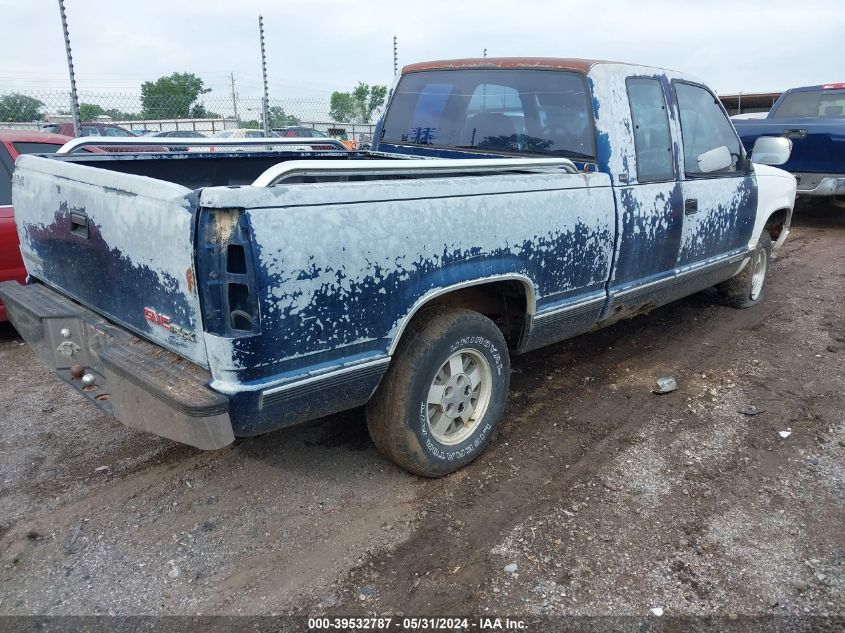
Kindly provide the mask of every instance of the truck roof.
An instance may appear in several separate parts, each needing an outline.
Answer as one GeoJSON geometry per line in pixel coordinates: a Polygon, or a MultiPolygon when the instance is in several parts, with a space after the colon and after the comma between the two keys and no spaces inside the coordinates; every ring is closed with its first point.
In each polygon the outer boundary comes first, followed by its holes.
{"type": "Polygon", "coordinates": [[[481,58],[464,58],[421,62],[404,66],[402,70],[403,74],[428,70],[444,70],[468,68],[514,68],[571,70],[586,73],[597,63],[616,63],[603,60],[572,58],[532,57],[483,57],[481,58]]]}
{"type": "Polygon", "coordinates": [[[845,82],[838,83],[830,83],[818,85],[797,87],[789,89],[787,92],[812,92],[828,90],[845,89],[845,82]]]}
{"type": "MultiPolygon", "coordinates": [[[[507,68],[569,70],[586,74],[590,72],[593,67],[600,64],[627,66],[642,66],[625,62],[595,59],[543,57],[484,57],[480,58],[463,58],[420,62],[404,66],[401,74],[432,70],[479,69],[507,68]]],[[[650,67],[658,70],[681,74],[669,69],[658,67],[650,67]]]]}

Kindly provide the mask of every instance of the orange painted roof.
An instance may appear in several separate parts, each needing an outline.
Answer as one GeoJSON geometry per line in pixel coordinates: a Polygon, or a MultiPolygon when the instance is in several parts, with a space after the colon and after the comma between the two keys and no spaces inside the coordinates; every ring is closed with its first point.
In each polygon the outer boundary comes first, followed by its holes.
{"type": "Polygon", "coordinates": [[[478,69],[509,68],[570,70],[585,73],[589,72],[593,65],[600,63],[608,63],[602,60],[570,58],[532,57],[483,57],[430,61],[411,64],[403,67],[402,74],[430,70],[444,70],[468,68],[478,69]]]}

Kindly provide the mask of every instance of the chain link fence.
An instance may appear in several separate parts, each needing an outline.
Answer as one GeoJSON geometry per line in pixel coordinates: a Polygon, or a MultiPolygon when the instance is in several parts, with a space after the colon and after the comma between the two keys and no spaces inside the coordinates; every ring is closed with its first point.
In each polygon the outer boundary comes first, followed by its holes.
{"type": "MultiPolygon", "coordinates": [[[[213,94],[206,94],[193,101],[178,96],[144,97],[140,94],[79,92],[80,122],[116,125],[139,135],[173,130],[197,132],[207,135],[213,135],[222,131],[240,128],[263,129],[263,98],[213,94]]],[[[367,143],[371,140],[375,124],[335,120],[331,115],[329,99],[292,98],[288,99],[270,99],[268,103],[268,128],[296,127],[307,128],[297,135],[303,135],[309,128],[339,139],[367,143]]],[[[0,128],[39,130],[45,126],[72,122],[70,93],[60,91],[5,91],[0,88],[0,128]]]]}

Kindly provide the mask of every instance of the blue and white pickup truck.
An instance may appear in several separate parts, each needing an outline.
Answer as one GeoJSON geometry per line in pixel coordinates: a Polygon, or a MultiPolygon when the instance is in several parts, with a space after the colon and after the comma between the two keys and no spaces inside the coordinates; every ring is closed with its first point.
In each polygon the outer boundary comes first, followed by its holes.
{"type": "Polygon", "coordinates": [[[794,145],[789,160],[781,167],[796,176],[799,196],[812,196],[829,198],[834,204],[845,207],[845,82],[789,89],[782,94],[765,118],[736,120],[734,124],[746,148],[750,149],[760,136],[781,136],[791,139],[794,145]]]}
{"type": "Polygon", "coordinates": [[[768,138],[759,140],[751,162],[718,99],[705,85],[680,73],[633,65],[574,59],[486,58],[425,63],[403,68],[369,152],[285,151],[148,154],[21,156],[14,177],[14,205],[29,285],[0,284],[0,295],[16,328],[45,363],[92,401],[127,425],[205,449],[223,448],[239,436],[252,436],[364,404],[373,442],[387,457],[415,474],[437,477],[468,464],[488,446],[504,411],[509,381],[509,356],[581,334],[715,285],[734,307],[761,302],[771,251],[787,237],[796,189],[794,177],[772,166],[788,159],[789,140],[768,138]]]}

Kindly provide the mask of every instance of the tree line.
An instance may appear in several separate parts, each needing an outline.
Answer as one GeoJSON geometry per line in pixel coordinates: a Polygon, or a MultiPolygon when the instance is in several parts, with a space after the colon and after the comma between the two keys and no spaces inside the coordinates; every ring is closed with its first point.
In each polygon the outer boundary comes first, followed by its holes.
{"type": "MultiPolygon", "coordinates": [[[[143,82],[141,86],[141,112],[128,112],[91,103],[79,103],[80,121],[91,121],[103,115],[117,121],[134,120],[222,118],[220,114],[208,110],[201,100],[201,96],[210,92],[200,77],[192,73],[175,72],[152,81],[143,82]]],[[[370,85],[360,81],[350,92],[335,91],[331,94],[329,115],[334,121],[346,123],[371,123],[375,114],[385,101],[387,90],[385,85],[370,85]]],[[[43,120],[45,104],[35,97],[18,93],[10,93],[0,97],[0,122],[29,122],[43,120]]],[[[286,113],[281,106],[268,107],[268,127],[280,127],[301,124],[300,118],[286,113]]],[[[262,128],[260,120],[250,119],[241,122],[244,128],[262,128]]],[[[69,110],[59,113],[70,115],[69,110]]]]}

